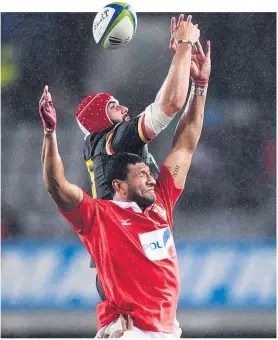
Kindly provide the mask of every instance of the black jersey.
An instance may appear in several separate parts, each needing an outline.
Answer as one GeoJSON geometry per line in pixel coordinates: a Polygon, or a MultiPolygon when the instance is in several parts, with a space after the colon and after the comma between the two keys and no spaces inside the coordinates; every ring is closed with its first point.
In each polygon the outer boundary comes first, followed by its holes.
{"type": "Polygon", "coordinates": [[[105,168],[110,156],[116,153],[123,152],[130,152],[139,155],[148,166],[149,166],[153,176],[157,179],[158,171],[158,167],[152,155],[148,151],[147,143],[150,141],[144,136],[142,128],[142,122],[143,116],[141,115],[130,120],[118,124],[99,133],[91,133],[86,139],[84,149],[84,156],[91,181],[92,187],[92,197],[101,199],[104,198],[113,199],[105,178],[105,168]]]}

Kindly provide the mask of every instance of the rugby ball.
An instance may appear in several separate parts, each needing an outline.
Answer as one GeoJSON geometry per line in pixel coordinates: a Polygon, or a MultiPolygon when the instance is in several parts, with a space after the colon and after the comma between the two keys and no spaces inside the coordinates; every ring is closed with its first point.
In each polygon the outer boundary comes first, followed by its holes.
{"type": "Polygon", "coordinates": [[[104,7],[94,18],[93,27],[93,35],[95,42],[105,49],[117,49],[126,46],[132,38],[136,30],[137,26],[137,17],[136,13],[130,5],[126,3],[122,2],[114,2],[104,7]]]}

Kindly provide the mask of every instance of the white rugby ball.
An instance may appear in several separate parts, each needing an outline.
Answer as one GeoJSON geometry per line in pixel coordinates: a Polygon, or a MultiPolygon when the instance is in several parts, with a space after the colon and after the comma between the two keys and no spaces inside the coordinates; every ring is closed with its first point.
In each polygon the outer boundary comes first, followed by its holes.
{"type": "Polygon", "coordinates": [[[93,35],[95,42],[105,49],[117,49],[126,46],[133,36],[136,30],[137,26],[137,17],[136,13],[132,7],[128,3],[120,2],[113,2],[102,9],[96,16],[93,23],[93,35]]]}

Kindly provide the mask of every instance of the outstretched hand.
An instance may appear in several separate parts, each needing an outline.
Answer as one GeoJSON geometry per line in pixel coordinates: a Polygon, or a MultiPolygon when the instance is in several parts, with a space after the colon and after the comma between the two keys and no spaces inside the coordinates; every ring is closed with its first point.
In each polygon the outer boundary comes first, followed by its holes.
{"type": "Polygon", "coordinates": [[[169,48],[173,53],[174,54],[176,53],[177,45],[178,45],[178,41],[175,35],[177,30],[181,23],[184,19],[184,14],[180,14],[178,20],[178,22],[176,22],[176,18],[172,16],[170,28],[171,35],[170,39],[169,48]]]}
{"type": "Polygon", "coordinates": [[[179,17],[177,24],[175,17],[172,17],[171,21],[170,30],[171,34],[169,46],[170,50],[175,54],[177,49],[178,44],[178,40],[190,40],[193,44],[199,39],[200,35],[200,31],[198,28],[198,24],[193,25],[192,22],[192,16],[188,14],[186,21],[184,19],[184,14],[180,14],[179,17]]]}
{"type": "Polygon", "coordinates": [[[194,80],[203,81],[208,81],[210,76],[211,68],[211,46],[210,41],[206,41],[206,52],[205,54],[201,45],[200,41],[198,41],[194,44],[192,52],[191,62],[190,75],[194,80]]]}
{"type": "Polygon", "coordinates": [[[42,120],[43,126],[45,131],[49,132],[53,132],[56,128],[57,120],[56,111],[54,106],[50,92],[48,92],[48,86],[46,85],[44,89],[43,93],[39,102],[39,110],[40,116],[42,120]]]}
{"type": "MultiPolygon", "coordinates": [[[[191,65],[190,72],[190,76],[195,80],[204,81],[208,81],[210,75],[211,67],[211,57],[210,59],[211,51],[211,46],[210,41],[206,41],[206,53],[204,53],[203,49],[199,40],[193,45],[192,52],[191,65]]],[[[177,48],[178,44],[178,40],[176,34],[177,31],[184,19],[184,14],[179,14],[178,22],[175,17],[172,17],[171,22],[170,29],[171,35],[170,39],[169,48],[175,55],[177,48]]],[[[192,20],[189,15],[187,19],[192,20]]]]}

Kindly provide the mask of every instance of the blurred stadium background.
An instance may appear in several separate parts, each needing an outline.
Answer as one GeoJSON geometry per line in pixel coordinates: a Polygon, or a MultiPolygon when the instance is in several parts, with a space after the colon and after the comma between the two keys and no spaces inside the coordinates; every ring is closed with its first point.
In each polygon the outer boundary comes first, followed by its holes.
{"type": "MultiPolygon", "coordinates": [[[[60,216],[43,186],[40,159],[43,132],[37,108],[44,85],[48,83],[58,114],[58,140],[68,179],[90,192],[89,179],[82,155],[83,135],[74,118],[75,108],[82,98],[92,92],[110,92],[135,115],[139,114],[155,97],[166,75],[172,56],[168,49],[170,17],[179,13],[138,13],[138,28],[134,38],[125,49],[114,51],[101,50],[93,41],[91,28],[95,13],[1,13],[2,160],[1,215],[2,251],[2,337],[93,337],[96,331],[95,308],[98,298],[94,285],[95,271],[89,268],[89,257],[71,227],[60,216]]],[[[185,190],[175,209],[175,235],[179,257],[182,288],[178,314],[184,337],[276,337],[276,13],[193,13],[193,21],[200,24],[202,42],[209,38],[212,43],[212,71],[207,100],[203,133],[193,161],[185,190]]],[[[150,149],[160,165],[170,147],[176,120],[150,145],[150,149]]]]}

